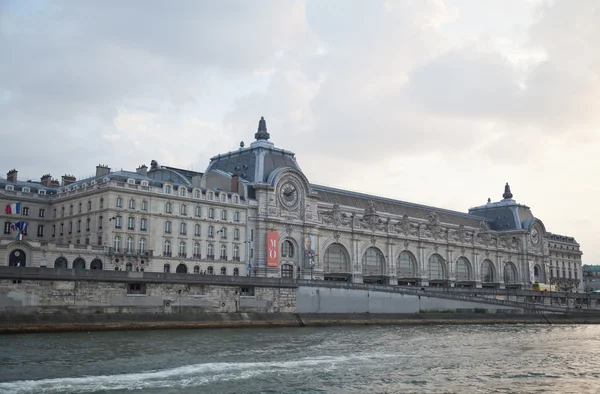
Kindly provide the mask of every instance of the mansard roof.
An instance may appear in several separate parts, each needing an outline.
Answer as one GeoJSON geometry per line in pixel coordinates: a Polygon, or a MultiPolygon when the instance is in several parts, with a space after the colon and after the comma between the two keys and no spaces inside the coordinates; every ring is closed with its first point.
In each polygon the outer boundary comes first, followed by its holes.
{"type": "Polygon", "coordinates": [[[492,221],[486,217],[435,207],[398,200],[356,192],[319,185],[312,184],[311,186],[314,192],[316,192],[323,202],[362,209],[366,209],[368,205],[369,201],[373,201],[376,211],[401,216],[405,215],[415,218],[427,219],[430,212],[434,211],[438,214],[441,222],[472,227],[479,227],[481,221],[490,222],[490,227],[492,221]]]}
{"type": "Polygon", "coordinates": [[[16,191],[22,191],[23,188],[26,187],[30,188],[31,193],[38,193],[39,190],[44,190],[47,195],[56,194],[59,188],[60,187],[50,187],[42,185],[40,182],[34,181],[23,181],[11,182],[4,178],[0,178],[0,188],[4,189],[6,185],[12,185],[16,191]]]}

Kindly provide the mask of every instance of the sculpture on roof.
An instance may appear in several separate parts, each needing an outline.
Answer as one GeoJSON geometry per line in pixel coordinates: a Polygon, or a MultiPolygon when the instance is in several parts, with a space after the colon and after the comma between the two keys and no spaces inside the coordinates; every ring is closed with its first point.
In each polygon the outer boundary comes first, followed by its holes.
{"type": "Polygon", "coordinates": [[[508,183],[508,181],[505,186],[504,192],[503,194],[503,198],[506,199],[511,199],[513,198],[513,194],[511,192],[510,187],[508,183]]]}
{"type": "Polygon", "coordinates": [[[266,121],[265,120],[262,116],[259,122],[257,134],[256,132],[255,135],[256,140],[267,140],[271,137],[267,131],[266,121]]]}

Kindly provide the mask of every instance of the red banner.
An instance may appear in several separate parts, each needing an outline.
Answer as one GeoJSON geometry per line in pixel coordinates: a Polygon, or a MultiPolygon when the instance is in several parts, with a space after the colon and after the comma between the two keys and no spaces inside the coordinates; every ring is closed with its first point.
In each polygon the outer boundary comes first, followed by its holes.
{"type": "Polygon", "coordinates": [[[278,232],[267,232],[267,266],[272,267],[278,267],[278,253],[279,249],[278,244],[278,232]]]}

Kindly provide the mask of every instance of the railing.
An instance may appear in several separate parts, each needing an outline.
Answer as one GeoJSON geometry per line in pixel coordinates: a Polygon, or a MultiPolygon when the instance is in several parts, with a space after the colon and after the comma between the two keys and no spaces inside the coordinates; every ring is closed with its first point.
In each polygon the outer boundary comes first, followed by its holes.
{"type": "Polygon", "coordinates": [[[153,251],[151,250],[144,249],[112,248],[112,247],[106,249],[106,254],[109,255],[135,255],[139,256],[152,257],[153,255],[153,251]]]}

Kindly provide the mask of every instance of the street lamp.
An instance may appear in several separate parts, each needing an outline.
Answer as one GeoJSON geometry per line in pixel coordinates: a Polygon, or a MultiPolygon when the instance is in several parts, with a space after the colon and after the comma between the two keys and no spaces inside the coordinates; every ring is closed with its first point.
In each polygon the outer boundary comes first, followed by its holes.
{"type": "Polygon", "coordinates": [[[311,280],[313,280],[313,269],[315,264],[313,259],[312,256],[309,260],[309,264],[311,271],[311,280]]]}

